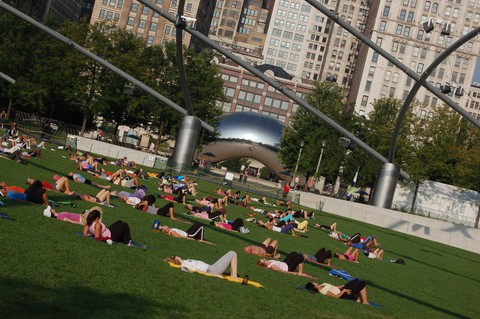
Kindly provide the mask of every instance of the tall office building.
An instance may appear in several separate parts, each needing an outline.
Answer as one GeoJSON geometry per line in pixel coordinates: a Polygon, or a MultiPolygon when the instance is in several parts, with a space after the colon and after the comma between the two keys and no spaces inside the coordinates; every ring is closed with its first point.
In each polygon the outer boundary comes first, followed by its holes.
{"type": "Polygon", "coordinates": [[[215,9],[210,27],[209,38],[219,44],[232,50],[232,52],[243,58],[246,61],[252,64],[257,64],[261,62],[262,58],[262,52],[268,29],[269,20],[274,2],[273,0],[217,0],[215,4],[215,9]]]}
{"type": "MultiPolygon", "coordinates": [[[[385,0],[379,0],[371,3],[370,14],[366,25],[373,25],[370,38],[375,42],[419,75],[449,46],[474,28],[478,27],[480,22],[480,0],[442,0],[428,1],[406,0],[399,1],[385,0]]],[[[353,77],[352,87],[349,93],[349,99],[355,102],[357,113],[367,115],[372,109],[372,102],[376,99],[387,97],[393,97],[404,100],[416,82],[367,46],[361,46],[353,77]]],[[[454,52],[432,72],[428,80],[433,85],[450,96],[459,106],[466,107],[468,96],[464,93],[470,89],[477,58],[479,54],[480,40],[477,36],[454,52]]],[[[430,92],[423,88],[416,94],[416,99],[423,104],[416,112],[420,117],[428,117],[434,108],[444,103],[430,92]]]]}
{"type": "Polygon", "coordinates": [[[10,5],[30,16],[40,21],[50,16],[59,21],[69,20],[76,21],[80,20],[83,0],[3,0],[5,3],[10,5]]]}
{"type": "Polygon", "coordinates": [[[467,96],[466,103],[464,107],[472,116],[476,118],[480,121],[480,83],[474,83],[467,89],[469,90],[465,92],[467,96]]]}

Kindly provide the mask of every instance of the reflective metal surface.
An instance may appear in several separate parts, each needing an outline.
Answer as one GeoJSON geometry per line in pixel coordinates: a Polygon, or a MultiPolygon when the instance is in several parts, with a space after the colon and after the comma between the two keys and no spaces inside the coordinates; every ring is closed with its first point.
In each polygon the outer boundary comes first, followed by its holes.
{"type": "Polygon", "coordinates": [[[278,151],[280,149],[279,145],[284,125],[275,119],[263,114],[251,112],[235,112],[223,116],[217,128],[220,134],[219,140],[225,140],[243,142],[250,142],[257,143],[267,148],[278,151]]]}
{"type": "Polygon", "coordinates": [[[255,159],[267,166],[282,179],[289,181],[291,177],[281,173],[285,172],[285,168],[279,160],[278,156],[279,144],[284,125],[276,120],[268,116],[252,112],[237,112],[224,115],[217,128],[219,135],[218,140],[207,145],[202,145],[201,157],[206,157],[210,162],[215,163],[235,158],[250,158],[255,159]]]}

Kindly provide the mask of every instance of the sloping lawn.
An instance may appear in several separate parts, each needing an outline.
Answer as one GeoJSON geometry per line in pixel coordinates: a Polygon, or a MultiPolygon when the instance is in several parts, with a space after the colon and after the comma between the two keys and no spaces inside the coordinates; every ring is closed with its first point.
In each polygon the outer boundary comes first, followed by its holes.
{"type": "MultiPolygon", "coordinates": [[[[333,259],[333,264],[366,281],[369,298],[382,308],[377,308],[309,293],[296,288],[306,284],[310,279],[261,268],[254,263],[260,258],[243,253],[242,248],[248,245],[261,243],[267,237],[280,240],[279,252],[284,256],[293,251],[313,254],[323,246],[339,253],[347,250],[343,244],[328,237],[327,232],[311,227],[304,238],[276,233],[246,222],[250,234],[226,231],[206,224],[206,239],[217,245],[210,245],[171,237],[151,231],[153,220],[158,219],[164,224],[184,229],[189,225],[142,213],[115,199],[111,201],[117,208],[105,208],[104,222],[108,225],[119,219],[130,223],[133,240],[146,246],[146,249],[117,244],[112,246],[75,234],[82,231],[83,227],[43,217],[43,206],[1,199],[6,205],[0,207],[0,212],[8,214],[14,221],[0,218],[0,317],[5,318],[298,318],[479,318],[480,308],[477,298],[480,294],[480,255],[403,234],[321,212],[310,223],[331,224],[334,220],[338,225],[338,229],[346,233],[375,234],[385,251],[385,261],[372,260],[360,255],[358,264],[333,259]],[[239,276],[248,275],[250,279],[261,283],[265,288],[255,288],[193,273],[187,273],[166,264],[162,259],[173,254],[212,263],[229,250],[237,251],[239,258],[239,276]],[[406,261],[406,266],[387,262],[400,257],[406,261]]],[[[68,157],[68,152],[46,148],[43,160],[30,159],[27,166],[0,158],[0,179],[10,185],[24,186],[27,177],[51,181],[53,174],[65,175],[75,170],[74,163],[62,157],[68,157]]],[[[328,282],[338,285],[345,283],[342,279],[330,276],[327,268],[307,263],[303,271],[318,278],[319,283],[328,282]]],[[[56,211],[70,211],[79,213],[93,205],[59,193],[49,192],[49,197],[55,201],[69,201],[78,204],[73,208],[65,205],[56,207],[56,211]]],[[[229,219],[246,218],[247,209],[231,205],[227,207],[229,219]]],[[[213,194],[218,185],[197,179],[201,195],[213,194]]],[[[97,188],[72,182],[71,188],[80,193],[95,195],[97,188]]],[[[190,222],[202,221],[185,215],[186,210],[181,204],[175,204],[176,215],[190,222]]],[[[158,179],[142,180],[152,194],[158,194],[158,179]]],[[[157,198],[157,207],[167,203],[157,198]]]]}

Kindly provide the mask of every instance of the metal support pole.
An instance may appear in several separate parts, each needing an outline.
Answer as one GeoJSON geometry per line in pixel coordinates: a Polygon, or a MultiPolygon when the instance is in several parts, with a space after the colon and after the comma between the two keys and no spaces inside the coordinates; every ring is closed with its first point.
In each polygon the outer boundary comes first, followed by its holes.
{"type": "Polygon", "coordinates": [[[318,173],[319,169],[323,156],[324,149],[325,145],[325,141],[323,142],[322,143],[322,147],[318,162],[316,167],[315,176],[316,177],[318,173]]]}
{"type": "Polygon", "coordinates": [[[300,146],[300,148],[296,164],[294,171],[294,178],[291,183],[291,186],[294,186],[295,182],[295,179],[297,175],[297,172],[300,160],[304,145],[304,141],[302,139],[300,146]]]}
{"type": "Polygon", "coordinates": [[[393,197],[398,179],[400,170],[398,166],[392,163],[384,163],[381,168],[380,172],[375,184],[373,192],[372,205],[378,207],[390,209],[393,201],[393,197]]]}
{"type": "Polygon", "coordinates": [[[195,146],[196,146],[200,131],[200,120],[194,116],[186,115],[183,120],[180,128],[176,142],[174,151],[172,156],[170,165],[172,169],[178,172],[191,167],[195,151],[195,146]]]}
{"type": "Polygon", "coordinates": [[[0,73],[0,78],[4,79],[5,80],[11,84],[15,84],[17,82],[14,79],[5,74],[1,72],[0,73]]]}

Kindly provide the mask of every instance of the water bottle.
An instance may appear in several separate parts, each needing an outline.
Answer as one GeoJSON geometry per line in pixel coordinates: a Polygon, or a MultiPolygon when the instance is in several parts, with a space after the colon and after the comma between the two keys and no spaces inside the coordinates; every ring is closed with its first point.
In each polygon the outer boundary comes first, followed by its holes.
{"type": "Polygon", "coordinates": [[[160,221],[159,220],[155,220],[153,224],[153,229],[159,229],[160,225],[160,221]]]}
{"type": "Polygon", "coordinates": [[[247,275],[246,274],[243,278],[242,283],[242,285],[247,285],[248,284],[249,276],[247,275]]]}

